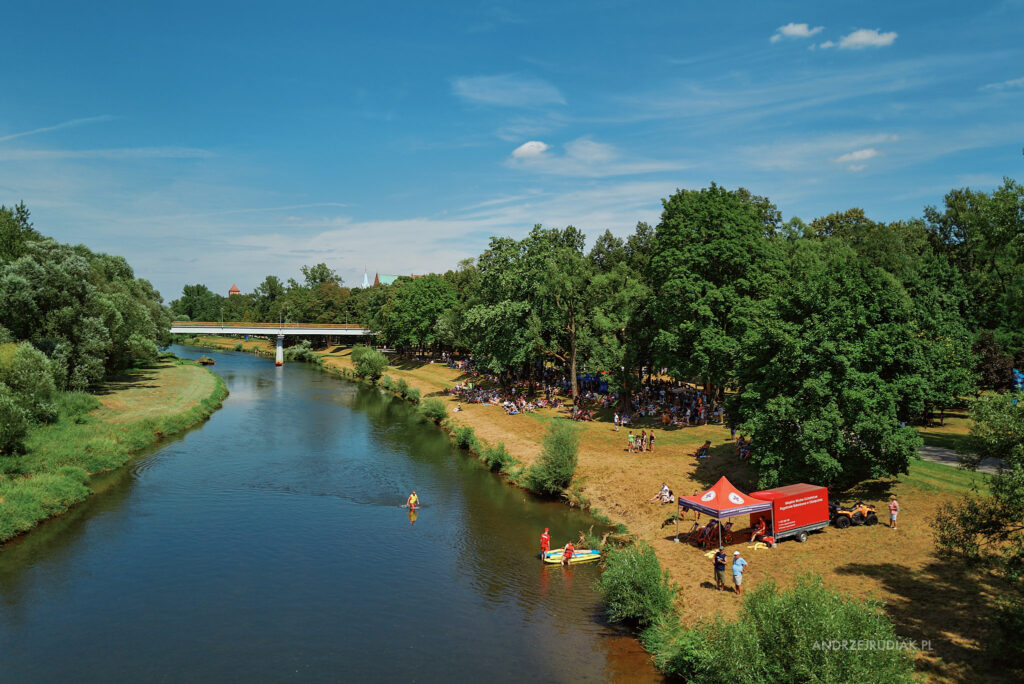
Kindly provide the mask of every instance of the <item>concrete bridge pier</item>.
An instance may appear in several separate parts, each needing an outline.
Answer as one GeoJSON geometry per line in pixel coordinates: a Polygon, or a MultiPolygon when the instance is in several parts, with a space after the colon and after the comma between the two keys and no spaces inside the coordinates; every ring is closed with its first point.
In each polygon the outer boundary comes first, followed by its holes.
{"type": "Polygon", "coordinates": [[[284,361],[283,348],[284,334],[278,334],[276,344],[276,353],[275,360],[276,366],[282,366],[284,361]]]}

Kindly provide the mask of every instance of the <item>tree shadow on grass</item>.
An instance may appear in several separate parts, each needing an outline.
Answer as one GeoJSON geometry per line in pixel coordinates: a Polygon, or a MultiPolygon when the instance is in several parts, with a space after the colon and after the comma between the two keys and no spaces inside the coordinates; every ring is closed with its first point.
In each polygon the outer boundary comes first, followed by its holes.
{"type": "Polygon", "coordinates": [[[734,444],[726,443],[710,448],[711,457],[696,459],[696,467],[691,476],[704,487],[709,488],[724,476],[737,488],[745,492],[750,492],[758,489],[756,472],[747,461],[742,461],[736,457],[734,444]]]}
{"type": "Polygon", "coordinates": [[[92,394],[102,396],[133,388],[152,388],[160,386],[152,381],[156,378],[158,366],[151,366],[130,370],[107,378],[100,387],[93,391],[92,394]]]}
{"type": "Polygon", "coordinates": [[[1001,663],[984,647],[994,642],[995,635],[990,617],[995,613],[994,598],[1006,593],[1006,584],[991,572],[974,571],[958,562],[935,560],[917,571],[896,563],[854,563],[835,569],[839,575],[869,577],[881,583],[886,590],[899,598],[886,604],[884,610],[894,622],[901,637],[927,643],[941,662],[927,657],[918,660],[918,670],[930,677],[950,678],[962,681],[1020,681],[1020,669],[1015,675],[1007,669],[1007,663],[1001,663]],[[981,644],[980,648],[972,646],[970,642],[981,644]]]}
{"type": "Polygon", "coordinates": [[[391,357],[389,365],[400,370],[410,371],[418,369],[430,364],[428,362],[415,360],[408,357],[400,356],[394,355],[396,356],[391,357]]]}

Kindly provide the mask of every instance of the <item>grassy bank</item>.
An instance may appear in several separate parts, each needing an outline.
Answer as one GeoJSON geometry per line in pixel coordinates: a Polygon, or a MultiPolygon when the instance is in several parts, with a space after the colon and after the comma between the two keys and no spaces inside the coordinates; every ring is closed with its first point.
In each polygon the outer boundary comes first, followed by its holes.
{"type": "Polygon", "coordinates": [[[4,473],[0,475],[0,543],[33,528],[38,522],[62,513],[72,506],[85,500],[92,492],[89,486],[90,476],[122,466],[133,456],[154,446],[166,437],[183,432],[208,418],[227,396],[227,388],[219,377],[190,362],[172,359],[161,361],[151,367],[135,370],[106,382],[95,396],[78,393],[62,396],[57,423],[35,427],[26,439],[27,454],[6,459],[4,473]]]}
{"type": "MultiPolygon", "coordinates": [[[[735,519],[739,535],[727,551],[742,550],[750,563],[745,586],[751,592],[764,582],[772,582],[782,591],[790,590],[807,574],[820,577],[829,590],[859,600],[875,601],[891,619],[900,638],[930,641],[930,649],[916,653],[916,668],[935,681],[1006,678],[1006,673],[988,656],[987,647],[994,635],[990,616],[998,596],[1012,590],[986,568],[965,568],[938,554],[932,538],[933,525],[942,519],[943,510],[966,492],[985,488],[987,477],[938,464],[914,460],[907,475],[868,482],[837,496],[846,504],[859,499],[875,504],[882,512],[890,494],[896,494],[902,505],[900,529],[894,532],[883,524],[872,528],[826,529],[803,544],[786,541],[776,550],[751,549],[744,536],[747,519],[735,519]]],[[[715,619],[738,620],[741,604],[733,592],[721,593],[714,589],[711,560],[691,545],[676,542],[670,507],[646,502],[665,480],[678,495],[706,488],[724,474],[741,489],[753,490],[757,474],[736,458],[728,430],[718,425],[666,428],[649,420],[633,424],[634,431],[653,429],[657,436],[655,453],[626,453],[626,430],[614,432],[610,411],[603,411],[593,423],[582,423],[579,462],[570,499],[629,529],[638,540],[649,545],[676,587],[674,611],[683,626],[694,626],[715,619]],[[691,456],[706,438],[712,441],[712,457],[698,461],[691,456]]],[[[481,455],[492,445],[504,444],[513,481],[538,459],[548,423],[566,417],[565,410],[543,409],[534,413],[508,417],[499,407],[464,403],[460,412],[453,411],[458,400],[444,392],[445,388],[472,377],[444,366],[393,357],[386,372],[394,385],[401,381],[419,391],[424,401],[432,399],[444,404],[451,431],[481,455]]],[[[348,348],[331,348],[322,355],[325,367],[352,371],[348,348]]],[[[953,416],[946,429],[962,430],[965,417],[953,416]]],[[[679,525],[684,532],[693,524],[692,516],[679,525]]]]}

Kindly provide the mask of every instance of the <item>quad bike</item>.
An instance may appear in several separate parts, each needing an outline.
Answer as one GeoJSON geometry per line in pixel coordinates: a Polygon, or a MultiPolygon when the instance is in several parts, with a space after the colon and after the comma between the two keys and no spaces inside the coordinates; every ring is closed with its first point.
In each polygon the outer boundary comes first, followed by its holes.
{"type": "Polygon", "coordinates": [[[875,525],[878,521],[876,510],[874,506],[860,502],[850,507],[843,507],[838,502],[834,502],[831,507],[831,518],[832,522],[837,528],[842,529],[848,528],[852,525],[875,525]]]}

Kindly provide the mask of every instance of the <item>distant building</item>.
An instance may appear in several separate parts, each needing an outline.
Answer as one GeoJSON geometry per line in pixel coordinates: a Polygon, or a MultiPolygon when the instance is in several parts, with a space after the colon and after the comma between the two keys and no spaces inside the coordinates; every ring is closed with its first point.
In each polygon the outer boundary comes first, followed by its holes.
{"type": "Polygon", "coordinates": [[[370,285],[368,278],[368,275],[366,270],[364,266],[364,271],[362,281],[362,286],[360,286],[364,289],[368,288],[370,285]]]}
{"type": "Polygon", "coordinates": [[[236,284],[233,284],[228,293],[229,296],[240,295],[241,293],[240,289],[238,288],[236,284]]]}

